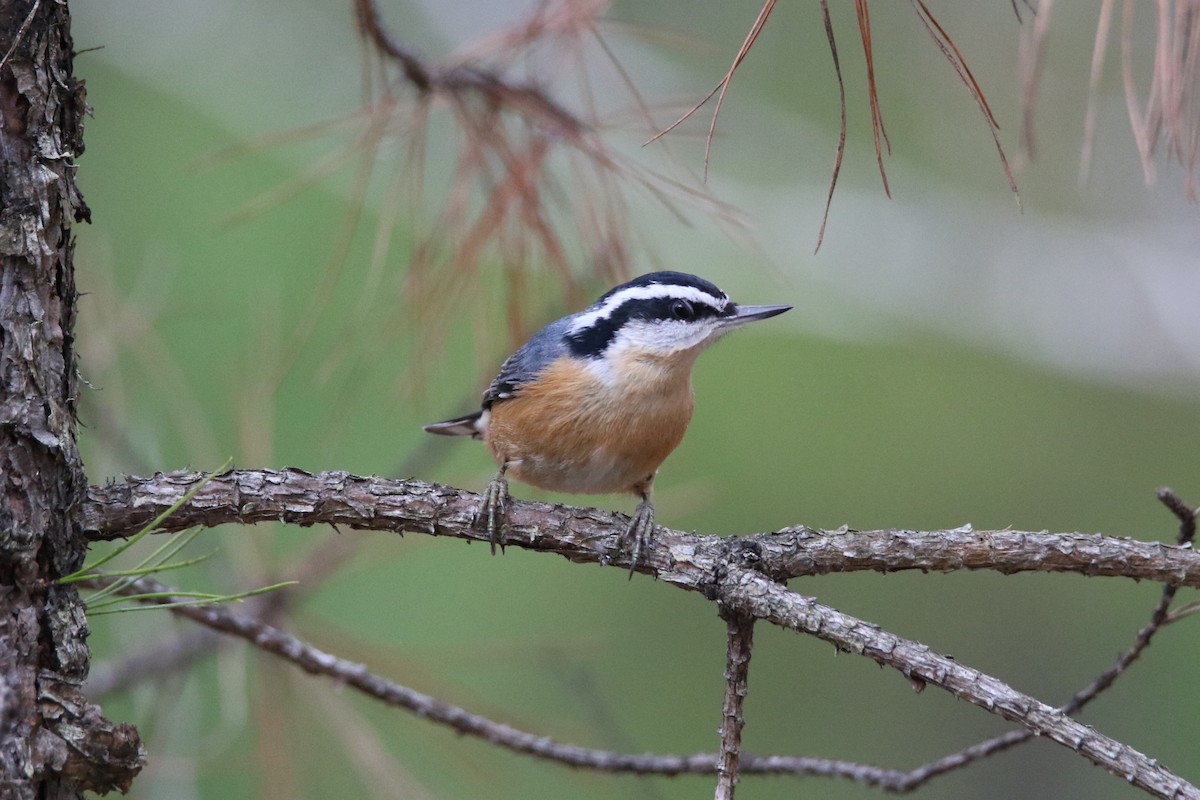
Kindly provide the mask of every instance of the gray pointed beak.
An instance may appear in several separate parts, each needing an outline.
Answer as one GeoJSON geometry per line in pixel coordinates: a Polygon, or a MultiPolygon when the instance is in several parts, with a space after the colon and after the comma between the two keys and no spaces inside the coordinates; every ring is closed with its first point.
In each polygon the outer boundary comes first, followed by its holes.
{"type": "Polygon", "coordinates": [[[721,319],[724,327],[736,327],[749,322],[765,319],[779,315],[793,308],[789,305],[763,305],[761,306],[738,306],[735,315],[721,319]]]}

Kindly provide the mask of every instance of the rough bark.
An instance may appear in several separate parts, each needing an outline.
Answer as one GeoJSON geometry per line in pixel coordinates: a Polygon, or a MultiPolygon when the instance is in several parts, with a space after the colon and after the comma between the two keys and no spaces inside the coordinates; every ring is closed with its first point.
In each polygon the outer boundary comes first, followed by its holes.
{"type": "Polygon", "coordinates": [[[722,711],[722,723],[719,732],[721,743],[717,767],[718,779],[714,796],[715,800],[734,800],[741,769],[741,739],[744,726],[744,704],[748,691],[749,666],[753,647],[754,618],[727,609],[721,606],[719,611],[727,626],[727,646],[725,678],[726,683],[722,711]]]}
{"type": "MultiPolygon", "coordinates": [[[[797,526],[776,532],[735,537],[692,534],[659,528],[654,543],[639,560],[638,571],[690,589],[709,592],[715,572],[733,557],[778,580],[831,572],[988,569],[1006,574],[1029,571],[1060,572],[1150,580],[1170,585],[1200,587],[1200,552],[1185,546],[1090,534],[961,528],[935,531],[881,530],[820,530],[797,526]]],[[[294,468],[279,470],[235,470],[216,476],[186,471],[161,473],[145,478],[130,476],[88,489],[84,515],[85,536],[97,541],[131,536],[207,479],[194,498],[158,526],[165,533],[193,527],[280,521],[301,526],[325,524],[354,529],[408,531],[470,539],[487,539],[471,522],[481,502],[478,495],[451,487],[417,480],[392,480],[334,471],[315,474],[294,468]]],[[[557,552],[572,561],[596,562],[614,559],[618,538],[629,518],[603,511],[514,500],[510,506],[509,546],[557,552]]],[[[612,563],[628,565],[619,555],[612,563]]]]}
{"type": "Polygon", "coordinates": [[[0,798],[76,798],[85,790],[126,789],[141,763],[141,747],[133,727],[110,725],[79,691],[89,665],[86,619],[75,589],[54,584],[55,578],[80,567],[85,551],[81,514],[86,482],[76,443],[77,374],[73,334],[77,296],[72,258],[71,226],[89,213],[76,187],[74,159],[82,152],[82,118],[87,109],[83,83],[73,78],[69,12],[65,2],[0,0],[0,255],[0,657],[0,798]]]}

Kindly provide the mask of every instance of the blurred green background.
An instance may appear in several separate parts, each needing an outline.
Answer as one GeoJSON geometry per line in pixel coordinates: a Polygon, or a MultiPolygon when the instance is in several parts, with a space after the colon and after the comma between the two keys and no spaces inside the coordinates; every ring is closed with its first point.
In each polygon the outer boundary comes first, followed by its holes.
{"type": "MultiPolygon", "coordinates": [[[[1018,24],[1007,2],[934,8],[988,92],[1022,191],[1023,212],[1015,207],[980,113],[907,5],[872,7],[880,93],[894,153],[887,163],[893,199],[879,189],[853,11],[834,8],[850,103],[850,142],[823,249],[812,254],[837,138],[837,94],[818,8],[781,5],[733,83],[714,145],[709,188],[744,213],[749,233],[730,237],[698,212],[681,221],[648,201],[634,201],[639,272],[666,266],[706,275],[743,303],[794,303],[798,310],[725,341],[698,362],[696,419],[657,481],[658,521],[675,528],[734,535],[785,526],[1052,529],[1173,540],[1177,524],[1153,499],[1161,484],[1200,504],[1200,314],[1200,213],[1184,199],[1182,174],[1161,160],[1157,185],[1143,185],[1114,62],[1105,72],[1092,182],[1080,189],[1076,174],[1096,9],[1090,3],[1054,8],[1033,159],[1019,153],[1018,24]]],[[[303,192],[287,182],[354,140],[355,126],[283,141],[288,131],[353,114],[361,101],[362,57],[347,2],[185,2],[76,3],[74,34],[82,76],[93,108],[79,175],[95,224],[78,229],[83,449],[90,479],[179,468],[295,466],[441,481],[479,491],[494,468],[478,443],[428,440],[419,425],[465,410],[510,347],[500,307],[475,304],[450,320],[446,351],[411,369],[421,347],[402,297],[407,259],[426,213],[401,212],[382,275],[371,270],[380,191],[371,191],[361,224],[347,241],[344,223],[357,169],[351,161],[303,192]],[[274,191],[281,202],[261,209],[256,199],[274,191]]],[[[387,677],[470,710],[569,743],[634,752],[714,751],[720,717],[725,632],[712,604],[645,579],[518,551],[493,559],[485,547],[421,537],[263,526],[206,532],[192,550],[217,552],[209,563],[169,579],[192,588],[233,591],[294,577],[301,565],[324,567],[291,592],[284,628],[387,677]]],[[[135,721],[146,740],[150,763],[131,794],[139,798],[372,798],[701,797],[711,793],[710,777],[640,778],[575,771],[511,754],[377,704],[233,643],[102,700],[110,719],[135,721]]],[[[1106,668],[1146,620],[1160,588],[1118,580],[983,574],[830,576],[793,582],[792,588],[993,674],[1050,703],[1060,703],[1106,668]]],[[[764,624],[756,636],[744,746],[752,752],[815,755],[907,769],[1007,729],[1002,722],[933,688],[916,695],[902,676],[764,624]]],[[[600,29],[665,124],[717,82],[757,12],[756,4],[616,3],[600,29]]],[[[1192,685],[1196,622],[1174,625],[1083,720],[1200,781],[1200,694],[1192,685]]],[[[1037,741],[928,784],[922,797],[1133,797],[1134,790],[1059,746],[1037,741]]],[[[388,23],[432,57],[516,20],[531,4],[385,4],[388,23]]],[[[193,632],[160,612],[94,619],[95,675],[193,632]]],[[[838,781],[746,776],[738,797],[871,797],[877,790],[838,781]]],[[[617,125],[613,145],[656,170],[668,155],[634,125],[617,125]]],[[[667,144],[678,164],[700,171],[708,111],[667,144]]],[[[1147,14],[1134,40],[1140,77],[1152,62],[1152,20],[1147,14]]],[[[428,185],[450,181],[436,136],[430,142],[428,185]]],[[[535,283],[534,307],[557,317],[556,291],[535,283]]],[[[633,102],[610,84],[607,105],[624,113],[633,102]]],[[[593,499],[628,513],[624,498],[593,499]]],[[[554,87],[572,105],[569,80],[554,87]]]]}

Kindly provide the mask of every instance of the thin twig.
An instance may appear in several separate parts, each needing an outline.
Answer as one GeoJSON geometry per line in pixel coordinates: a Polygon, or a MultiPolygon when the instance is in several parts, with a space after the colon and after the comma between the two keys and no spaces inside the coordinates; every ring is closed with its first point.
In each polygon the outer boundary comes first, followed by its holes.
{"type": "MultiPolygon", "coordinates": [[[[1167,584],[1163,586],[1161,597],[1152,612],[1149,623],[1138,632],[1133,646],[1119,657],[1113,666],[1086,687],[1078,692],[1062,708],[1065,713],[1074,714],[1111,685],[1148,647],[1152,638],[1168,621],[1168,612],[1179,586],[1167,584]]],[[[1181,499],[1168,488],[1158,490],[1157,497],[1181,522],[1176,544],[1182,547],[1190,546],[1196,534],[1196,511],[1186,506],[1181,499]]]]}
{"type": "Polygon", "coordinates": [[[718,766],[718,778],[714,800],[734,800],[736,788],[740,777],[741,736],[744,723],[743,705],[748,691],[748,675],[753,643],[754,618],[719,606],[721,617],[726,621],[727,635],[727,657],[725,674],[725,690],[722,708],[722,724],[720,730],[721,745],[718,766]]]}
{"type": "Polygon", "coordinates": [[[735,71],[739,67],[760,34],[776,4],[778,0],[766,0],[749,32],[742,44],[729,70],[721,83],[719,93],[706,139],[704,163],[704,178],[707,182],[711,149],[717,122],[724,100],[735,71]]]}
{"type": "Polygon", "coordinates": [[[1157,497],[1180,521],[1180,528],[1177,541],[1177,545],[1184,546],[1190,545],[1194,541],[1197,531],[1197,517],[1200,512],[1200,508],[1191,508],[1169,488],[1163,487],[1158,490],[1157,497]]]}
{"type": "MultiPolygon", "coordinates": [[[[328,677],[339,686],[347,686],[386,704],[408,710],[423,719],[452,728],[460,734],[478,737],[503,748],[571,766],[621,773],[674,775],[683,774],[717,774],[720,755],[714,752],[683,755],[631,754],[581,747],[560,742],[477,715],[370,672],[364,665],[339,658],[260,620],[237,614],[222,605],[171,607],[171,612],[216,631],[235,636],[312,674],[328,677]]],[[[816,758],[741,755],[742,773],[842,776],[860,780],[886,777],[891,771],[865,765],[816,758]]],[[[124,591],[131,593],[160,593],[169,595],[175,590],[149,578],[143,578],[124,591]]],[[[172,599],[168,596],[142,602],[149,604],[168,604],[172,599]]]]}
{"type": "Polygon", "coordinates": [[[375,0],[355,0],[356,19],[363,34],[383,53],[389,56],[400,64],[406,79],[420,91],[427,92],[433,87],[434,77],[418,55],[403,42],[396,38],[383,26],[375,0]]]}
{"type": "Polygon", "coordinates": [[[1016,722],[1061,745],[1154,796],[1172,800],[1200,800],[1200,790],[1144,754],[1091,728],[990,676],[930,650],[927,646],[905,639],[795,593],[751,570],[730,565],[714,589],[715,600],[753,617],[833,643],[839,650],[864,656],[926,684],[936,686],[1009,721],[1016,722]]]}
{"type": "MultiPolygon", "coordinates": [[[[918,788],[929,780],[1030,740],[1036,735],[1029,729],[1011,731],[935,760],[880,784],[883,788],[898,792],[908,792],[918,788]]],[[[1063,714],[1074,715],[1115,682],[1133,662],[1137,660],[1149,645],[1153,636],[1168,622],[1168,609],[1179,587],[1165,584],[1160,599],[1153,610],[1149,623],[1139,631],[1132,646],[1120,655],[1114,664],[1086,687],[1077,692],[1070,701],[1058,708],[1063,714]]],[[[1189,546],[1196,535],[1196,510],[1190,508],[1168,488],[1158,490],[1157,497],[1180,519],[1180,529],[1177,541],[1178,546],[1189,546]]]]}
{"type": "MultiPolygon", "coordinates": [[[[294,636],[253,618],[236,614],[221,606],[172,607],[172,613],[192,620],[212,629],[244,639],[260,649],[284,659],[312,674],[325,676],[385,703],[405,709],[421,717],[450,727],[461,734],[475,736],[507,749],[571,765],[620,772],[716,772],[716,754],[704,754],[698,757],[630,755],[579,747],[558,742],[499,723],[371,673],[364,665],[346,660],[325,652],[294,636]]],[[[142,579],[133,587],[137,592],[171,593],[172,589],[151,579],[142,579]]],[[[170,598],[151,602],[168,603],[170,598]]]]}

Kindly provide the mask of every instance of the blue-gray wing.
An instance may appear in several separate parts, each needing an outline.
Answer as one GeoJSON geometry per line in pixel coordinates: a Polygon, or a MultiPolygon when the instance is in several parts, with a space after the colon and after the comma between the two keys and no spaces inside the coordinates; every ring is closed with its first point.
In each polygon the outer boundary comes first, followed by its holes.
{"type": "Polygon", "coordinates": [[[522,386],[533,380],[553,362],[567,352],[564,336],[571,325],[572,317],[565,317],[549,324],[536,333],[530,340],[503,362],[498,374],[484,394],[482,406],[486,410],[496,402],[503,401],[519,394],[522,386]]]}

